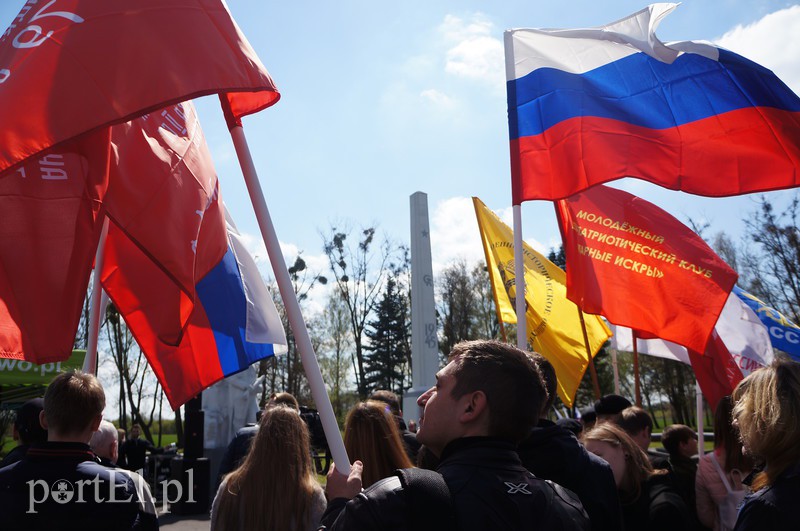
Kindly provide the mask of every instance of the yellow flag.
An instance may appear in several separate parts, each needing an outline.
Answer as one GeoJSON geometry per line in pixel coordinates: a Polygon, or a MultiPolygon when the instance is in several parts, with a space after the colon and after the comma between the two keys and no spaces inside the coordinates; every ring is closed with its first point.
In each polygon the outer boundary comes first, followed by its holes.
{"type": "MultiPolygon", "coordinates": [[[[534,350],[547,358],[554,366],[558,379],[558,395],[567,406],[571,407],[578,387],[588,366],[587,352],[581,327],[578,307],[566,297],[566,277],[564,271],[524,243],[526,295],[528,341],[534,350]]],[[[516,294],[513,231],[477,198],[473,198],[476,213],[495,299],[502,321],[506,323],[517,323],[514,298],[516,294]]],[[[584,319],[589,343],[589,349],[593,358],[612,333],[598,316],[586,314],[584,319]]]]}

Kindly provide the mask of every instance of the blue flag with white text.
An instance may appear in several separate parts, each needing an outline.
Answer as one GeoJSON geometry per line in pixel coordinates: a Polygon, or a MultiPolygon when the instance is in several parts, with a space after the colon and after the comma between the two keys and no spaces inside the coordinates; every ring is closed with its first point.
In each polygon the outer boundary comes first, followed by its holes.
{"type": "Polygon", "coordinates": [[[773,347],[786,353],[796,360],[800,362],[800,326],[792,322],[784,315],[775,309],[768,306],[762,301],[753,295],[735,286],[732,291],[754,311],[767,328],[769,333],[770,339],[773,347]]]}

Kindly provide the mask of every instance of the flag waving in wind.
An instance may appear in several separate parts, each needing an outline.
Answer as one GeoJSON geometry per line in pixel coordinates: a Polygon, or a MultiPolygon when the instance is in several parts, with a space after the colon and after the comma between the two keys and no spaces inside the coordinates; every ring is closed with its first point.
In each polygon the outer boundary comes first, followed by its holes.
{"type": "MultiPolygon", "coordinates": [[[[71,353],[104,212],[158,264],[174,282],[166,298],[181,311],[163,308],[157,332],[159,339],[177,346],[194,308],[196,283],[216,262],[210,258],[205,265],[194,260],[192,245],[200,238],[198,212],[204,213],[217,183],[212,166],[211,180],[170,181],[170,174],[137,174],[135,161],[118,150],[126,141],[141,149],[144,139],[131,129],[135,118],[146,113],[151,124],[173,132],[176,143],[184,133],[180,102],[201,95],[219,93],[233,121],[275,103],[280,98],[271,78],[220,0],[61,0],[46,2],[27,2],[0,38],[0,202],[4,215],[0,217],[0,272],[0,356],[41,363],[66,359],[71,353]],[[139,230],[145,217],[165,214],[157,231],[139,230]],[[159,179],[165,188],[153,190],[159,179]]],[[[214,256],[220,260],[227,250],[222,212],[204,214],[218,221],[204,226],[220,234],[214,256]]],[[[170,161],[181,164],[180,150],[173,146],[170,161]]]]}
{"type": "Polygon", "coordinates": [[[60,0],[56,2],[27,2],[0,40],[0,173],[49,147],[99,127],[128,121],[143,113],[207,94],[224,93],[236,119],[276,103],[279,95],[270,76],[220,0],[60,0]]]}
{"type": "Polygon", "coordinates": [[[286,343],[281,321],[252,259],[241,242],[232,220],[226,216],[219,194],[217,177],[193,105],[184,102],[113,128],[112,141],[115,155],[106,202],[108,216],[111,221],[105,246],[101,280],[104,288],[126,322],[162,385],[173,409],[219,379],[245,369],[258,360],[275,353],[274,345],[286,343]]]}
{"type": "MultiPolygon", "coordinates": [[[[578,387],[589,364],[577,306],[566,297],[565,275],[563,270],[526,245],[524,251],[527,312],[526,316],[529,342],[534,350],[544,356],[554,365],[558,378],[558,395],[567,406],[571,407],[578,387]]],[[[513,237],[511,229],[505,224],[477,198],[473,198],[494,295],[502,320],[507,323],[517,322],[512,299],[516,294],[514,271],[513,237]]],[[[585,315],[585,322],[591,354],[593,358],[611,334],[600,318],[594,315],[585,315]]]]}
{"type": "Polygon", "coordinates": [[[698,41],[663,43],[654,35],[659,22],[677,6],[660,2],[611,24],[595,28],[546,30],[518,29],[505,32],[505,45],[513,205],[532,199],[562,199],[599,183],[626,177],[640,178],[668,188],[706,196],[725,196],[799,186],[800,176],[800,99],[768,69],[732,52],[698,41]]]}
{"type": "Polygon", "coordinates": [[[567,296],[587,312],[603,315],[612,323],[629,327],[685,346],[702,353],[738,275],[698,236],[668,213],[648,202],[629,193],[602,185],[597,186],[558,202],[557,208],[567,262],[567,296]]]}

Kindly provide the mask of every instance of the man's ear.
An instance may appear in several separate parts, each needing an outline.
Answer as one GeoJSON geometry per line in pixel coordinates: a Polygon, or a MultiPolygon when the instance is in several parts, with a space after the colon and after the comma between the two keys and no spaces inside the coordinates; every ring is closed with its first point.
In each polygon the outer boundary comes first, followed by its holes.
{"type": "Polygon", "coordinates": [[[94,432],[98,431],[100,425],[102,421],[102,413],[101,413],[94,418],[91,425],[91,431],[94,432]]]}
{"type": "Polygon", "coordinates": [[[39,414],[39,421],[41,426],[44,430],[48,430],[48,427],[46,419],[44,410],[41,410],[39,414]]]}
{"type": "Polygon", "coordinates": [[[486,396],[484,392],[479,390],[480,391],[475,391],[464,396],[464,401],[461,412],[458,420],[464,423],[473,421],[483,415],[488,406],[486,396]]]}

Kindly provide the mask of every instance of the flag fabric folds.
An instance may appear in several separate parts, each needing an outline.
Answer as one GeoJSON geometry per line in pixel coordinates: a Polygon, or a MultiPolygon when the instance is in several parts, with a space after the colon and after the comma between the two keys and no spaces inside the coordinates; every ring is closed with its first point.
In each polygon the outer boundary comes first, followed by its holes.
{"type": "Polygon", "coordinates": [[[505,31],[505,45],[513,205],[532,199],[561,199],[599,183],[625,177],[640,178],[668,188],[706,196],[725,196],[799,186],[800,178],[800,99],[769,70],[739,55],[707,43],[693,41],[662,43],[654,33],[659,23],[677,4],[655,4],[614,23],[589,29],[518,29],[505,31]]]}
{"type": "Polygon", "coordinates": [[[285,344],[284,332],[273,303],[252,260],[239,239],[232,221],[226,221],[213,164],[192,104],[183,103],[115,127],[112,136],[115,156],[106,204],[110,225],[105,245],[101,283],[123,317],[162,385],[172,406],[176,407],[219,379],[244,369],[256,361],[274,353],[273,343],[285,344]]]}
{"type": "MultiPolygon", "coordinates": [[[[246,249],[230,218],[227,227],[226,250],[220,261],[197,283],[197,298],[191,312],[187,326],[177,345],[166,343],[158,336],[157,329],[161,320],[173,321],[175,316],[143,311],[134,306],[118,308],[160,382],[171,405],[175,409],[207,387],[225,377],[245,369],[259,360],[285,351],[286,338],[277,311],[252,258],[246,249]]],[[[102,276],[103,287],[115,303],[119,293],[140,297],[145,308],[154,308],[150,303],[159,300],[162,292],[174,289],[172,279],[121,231],[112,224],[106,243],[102,276]]]]}
{"type": "Polygon", "coordinates": [[[8,171],[0,179],[0,314],[0,357],[18,359],[40,364],[65,360],[71,356],[101,226],[98,217],[107,185],[107,171],[109,156],[109,128],[104,128],[77,141],[70,141],[40,156],[28,159],[24,165],[8,171]]]}
{"type": "Polygon", "coordinates": [[[104,0],[62,0],[56,2],[27,2],[0,39],[0,167],[0,172],[52,146],[99,127],[128,121],[143,113],[207,94],[224,93],[235,119],[270,106],[280,98],[270,76],[220,0],[145,0],[108,2],[104,0]]]}
{"type": "Polygon", "coordinates": [[[625,326],[680,344],[696,351],[702,352],[738,275],[714,253],[700,237],[665,211],[642,199],[620,190],[600,185],[558,202],[557,208],[567,262],[567,296],[586,312],[603,315],[612,323],[625,326]]]}
{"type": "MultiPolygon", "coordinates": [[[[554,365],[558,378],[558,395],[568,407],[572,406],[575,394],[589,363],[577,306],[566,298],[565,272],[525,244],[526,318],[529,342],[534,350],[544,356],[554,365]]],[[[477,198],[473,199],[493,290],[503,322],[512,322],[515,294],[513,235],[511,229],[505,224],[477,198]]],[[[610,331],[598,316],[585,314],[585,322],[591,355],[595,356],[610,335],[610,331]]]]}
{"type": "MultiPolygon", "coordinates": [[[[772,363],[774,356],[768,332],[754,311],[735,294],[737,287],[729,296],[715,326],[715,330],[744,376],[748,375],[754,370],[772,363]]],[[[662,339],[643,339],[639,337],[637,341],[637,351],[642,354],[675,360],[691,366],[691,361],[685,347],[662,339]]],[[[622,351],[633,351],[631,328],[611,324],[609,326],[613,333],[610,347],[622,351]]]]}
{"type": "Polygon", "coordinates": [[[762,300],[736,286],[733,292],[757,315],[768,331],[770,340],[773,347],[786,353],[796,360],[800,362],[800,327],[780,312],[768,306],[762,300]]]}
{"type": "Polygon", "coordinates": [[[695,376],[703,394],[712,410],[716,410],[719,400],[725,396],[731,395],[736,386],[743,378],[742,372],[736,364],[720,336],[714,330],[703,353],[688,349],[688,353],[695,376]]]}

